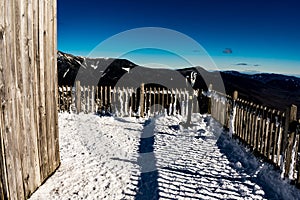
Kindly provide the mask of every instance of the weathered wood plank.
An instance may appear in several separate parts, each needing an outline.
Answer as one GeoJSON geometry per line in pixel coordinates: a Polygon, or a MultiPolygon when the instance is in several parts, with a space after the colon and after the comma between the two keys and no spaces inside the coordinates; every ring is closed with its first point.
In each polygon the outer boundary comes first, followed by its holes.
{"type": "Polygon", "coordinates": [[[285,177],[288,177],[289,175],[290,170],[292,162],[293,150],[294,143],[295,141],[295,137],[296,135],[294,131],[292,131],[289,135],[287,143],[287,146],[285,156],[285,169],[284,173],[285,177]]]}
{"type": "MultiPolygon", "coordinates": [[[[247,113],[248,115],[246,108],[246,107],[245,108],[243,111],[243,113],[242,117],[243,115],[242,124],[242,138],[244,142],[246,142],[247,134],[246,130],[247,120],[246,122],[247,118],[247,113]]],[[[245,105],[246,106],[246,101],[245,103],[244,101],[244,107],[245,105]]]]}
{"type": "Polygon", "coordinates": [[[5,1],[0,1],[0,13],[2,13],[2,17],[0,17],[0,70],[0,175],[1,179],[0,180],[1,184],[0,193],[0,197],[1,199],[8,198],[8,180],[6,168],[6,161],[4,139],[4,132],[5,126],[3,116],[3,112],[2,108],[4,100],[4,76],[3,72],[6,61],[5,40],[6,35],[5,26],[6,17],[5,6],[5,1]]]}
{"type": "Polygon", "coordinates": [[[251,146],[254,150],[255,146],[255,139],[256,135],[255,131],[256,121],[255,114],[256,116],[256,105],[252,105],[251,121],[250,129],[251,131],[251,146]]]}
{"type": "Polygon", "coordinates": [[[245,126],[245,134],[246,134],[245,138],[245,142],[249,145],[250,145],[250,141],[251,135],[250,135],[251,133],[249,128],[250,126],[250,114],[251,116],[250,109],[250,104],[248,101],[246,104],[246,111],[245,126]]]}
{"type": "Polygon", "coordinates": [[[86,113],[86,106],[87,102],[86,93],[86,87],[84,84],[82,87],[82,95],[83,93],[82,101],[83,99],[82,105],[83,103],[82,109],[83,113],[86,113]]]}
{"type": "Polygon", "coordinates": [[[104,97],[103,95],[104,101],[104,107],[107,108],[108,102],[108,98],[107,100],[108,95],[107,92],[108,94],[107,90],[107,86],[104,86],[104,97]]]}
{"type": "Polygon", "coordinates": [[[278,161],[277,162],[278,158],[276,157],[277,155],[276,153],[278,148],[278,143],[277,145],[279,138],[279,125],[280,127],[279,120],[280,114],[281,113],[277,112],[275,118],[276,121],[275,122],[274,127],[275,125],[275,130],[273,140],[274,147],[273,148],[272,154],[272,158],[271,158],[273,163],[277,165],[278,161]]]}
{"type": "Polygon", "coordinates": [[[99,106],[101,110],[103,105],[104,104],[103,99],[103,86],[100,86],[100,98],[99,96],[100,100],[100,105],[99,106]]]}
{"type": "MultiPolygon", "coordinates": [[[[258,148],[258,144],[257,146],[258,142],[258,131],[259,121],[258,114],[257,112],[255,117],[254,115],[255,124],[254,131],[254,137],[253,146],[256,151],[258,148]]],[[[256,113],[258,110],[257,111],[258,107],[258,105],[256,108],[256,113]]]]}
{"type": "MultiPolygon", "coordinates": [[[[266,158],[267,157],[267,153],[269,140],[270,130],[270,119],[268,115],[265,117],[267,117],[266,120],[266,126],[264,140],[264,147],[263,154],[266,158]]],[[[267,111],[268,114],[270,111],[267,111]]]]}
{"type": "Polygon", "coordinates": [[[35,79],[36,77],[34,73],[35,69],[33,60],[35,56],[34,56],[33,25],[33,9],[34,3],[30,0],[28,0],[27,3],[22,5],[22,13],[23,18],[22,23],[25,23],[21,28],[24,35],[22,37],[21,52],[22,66],[23,72],[22,70],[23,79],[24,91],[25,96],[24,101],[25,108],[24,110],[25,124],[31,124],[31,126],[26,125],[26,132],[23,136],[24,145],[27,145],[23,149],[27,149],[27,153],[25,150],[23,152],[28,155],[23,157],[25,161],[26,165],[25,167],[23,160],[23,172],[24,186],[25,196],[29,196],[40,184],[39,161],[37,137],[37,123],[35,119],[35,113],[37,109],[33,104],[34,98],[34,89],[36,83],[35,79]]]}
{"type": "Polygon", "coordinates": [[[285,167],[284,174],[285,177],[288,177],[288,172],[289,174],[291,160],[292,148],[295,135],[295,130],[293,129],[294,130],[290,129],[294,127],[290,126],[292,122],[296,121],[297,111],[297,106],[293,105],[287,110],[286,115],[285,130],[283,138],[283,142],[284,154],[284,159],[283,159],[285,167]]]}
{"type": "Polygon", "coordinates": [[[76,90],[75,94],[76,98],[75,97],[75,102],[76,110],[77,114],[81,112],[81,88],[80,81],[76,81],[75,92],[76,90]]]}
{"type": "Polygon", "coordinates": [[[162,94],[161,92],[162,96],[162,112],[164,112],[165,106],[166,105],[165,100],[165,90],[166,89],[162,88],[162,94]]]}
{"type": "Polygon", "coordinates": [[[144,101],[145,101],[144,96],[144,91],[145,93],[144,87],[144,83],[142,83],[140,87],[140,117],[144,117],[144,108],[145,110],[144,101]]]}
{"type": "Polygon", "coordinates": [[[2,183],[4,191],[3,192],[4,198],[10,198],[10,193],[13,188],[15,191],[15,183],[10,182],[11,177],[8,177],[9,172],[13,171],[10,163],[11,161],[11,153],[5,149],[7,145],[8,141],[8,137],[6,128],[9,128],[8,122],[6,120],[6,115],[8,103],[7,91],[5,83],[9,82],[8,72],[9,68],[7,66],[10,62],[9,57],[10,47],[11,46],[7,45],[10,38],[6,38],[6,35],[8,35],[10,28],[8,25],[10,18],[7,14],[9,10],[9,6],[7,1],[1,1],[0,4],[1,12],[3,12],[3,17],[0,18],[0,30],[1,28],[0,46],[2,50],[0,52],[1,59],[0,60],[0,93],[1,103],[0,101],[1,106],[0,111],[1,109],[1,142],[2,146],[1,151],[2,149],[3,167],[5,168],[1,168],[1,174],[3,174],[0,179],[3,179],[2,183]],[[11,184],[9,189],[8,182],[11,184]]]}
{"type": "Polygon", "coordinates": [[[91,112],[94,113],[95,111],[95,88],[94,84],[91,88],[91,112]]]}
{"type": "MultiPolygon", "coordinates": [[[[0,55],[0,107],[0,146],[1,154],[0,158],[1,176],[1,195],[2,199],[10,199],[10,189],[8,183],[10,179],[8,176],[9,168],[9,155],[7,152],[6,147],[8,139],[6,134],[6,130],[7,124],[5,121],[5,106],[7,101],[5,83],[7,83],[8,79],[6,72],[8,71],[7,62],[8,64],[7,57],[8,59],[7,51],[8,51],[6,35],[8,34],[9,27],[6,26],[8,20],[7,11],[7,1],[0,1],[0,12],[3,13],[3,17],[0,18],[0,50],[1,48],[0,55]]],[[[14,185],[10,186],[14,188],[14,185]]]]}
{"type": "Polygon", "coordinates": [[[21,18],[24,13],[22,13],[24,6],[21,2],[14,2],[14,17],[13,21],[15,22],[13,29],[14,38],[13,36],[14,45],[11,58],[13,59],[13,64],[11,67],[12,79],[15,83],[12,83],[11,94],[12,107],[11,118],[13,122],[13,126],[11,128],[13,129],[13,133],[11,137],[11,145],[13,148],[14,159],[15,169],[15,174],[17,191],[17,195],[19,199],[24,199],[24,191],[27,187],[23,183],[23,175],[24,171],[27,171],[28,161],[24,161],[23,155],[20,150],[24,150],[25,154],[28,153],[28,148],[24,144],[24,133],[27,131],[25,126],[27,119],[24,118],[25,104],[26,88],[28,83],[23,84],[23,79],[26,79],[26,74],[22,74],[22,69],[21,69],[24,59],[22,52],[21,54],[22,49],[24,52],[24,46],[22,43],[22,37],[24,32],[23,28],[26,24],[25,19],[21,18]],[[25,170],[23,170],[22,162],[26,163],[24,166],[25,170]]]}
{"type": "Polygon", "coordinates": [[[262,115],[263,109],[261,105],[259,109],[258,123],[258,127],[257,142],[257,152],[260,152],[262,147],[261,148],[262,135],[262,131],[263,117],[263,113],[262,115]]]}
{"type": "Polygon", "coordinates": [[[274,132],[274,118],[275,110],[273,110],[272,113],[270,121],[271,125],[270,123],[270,131],[269,140],[267,148],[267,156],[268,160],[271,160],[272,162],[272,154],[274,147],[274,143],[273,138],[275,137],[274,132]]]}
{"type": "Polygon", "coordinates": [[[159,86],[158,90],[157,103],[159,105],[161,105],[161,106],[158,106],[157,110],[159,113],[163,111],[162,110],[158,110],[162,108],[162,101],[160,100],[162,100],[161,95],[161,89],[159,86]]]}
{"type": "Polygon", "coordinates": [[[240,126],[240,110],[239,106],[237,106],[236,111],[235,127],[235,129],[237,138],[238,137],[240,137],[240,128],[239,130],[240,126]]]}
{"type": "Polygon", "coordinates": [[[282,150],[283,142],[282,140],[283,136],[283,132],[284,130],[282,126],[280,126],[279,131],[277,145],[277,154],[276,152],[277,158],[277,165],[280,166],[281,166],[282,162],[281,164],[281,156],[282,156],[284,155],[280,153],[284,151],[282,150]]]}
{"type": "Polygon", "coordinates": [[[298,170],[296,167],[297,167],[297,162],[299,165],[299,155],[298,157],[299,143],[300,137],[299,133],[296,132],[295,134],[295,138],[294,139],[292,153],[291,158],[291,162],[290,169],[289,173],[291,177],[289,178],[292,180],[296,180],[299,178],[298,175],[297,169],[298,170]]]}

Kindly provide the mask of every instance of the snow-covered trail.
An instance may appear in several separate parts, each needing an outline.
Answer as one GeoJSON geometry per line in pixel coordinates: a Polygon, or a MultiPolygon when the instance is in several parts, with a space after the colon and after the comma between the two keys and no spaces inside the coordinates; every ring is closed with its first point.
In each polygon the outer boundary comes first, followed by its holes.
{"type": "Polygon", "coordinates": [[[239,162],[231,163],[222,152],[217,144],[217,140],[221,131],[217,125],[207,124],[213,122],[208,118],[194,117],[193,127],[185,129],[178,125],[182,119],[175,117],[166,117],[156,119],[154,133],[154,143],[153,148],[156,162],[157,170],[150,172],[144,172],[144,176],[140,176],[138,184],[131,187],[138,193],[132,195],[140,199],[152,199],[151,197],[167,199],[262,199],[265,193],[259,185],[247,179],[247,174],[239,173],[236,169],[241,167],[239,162]],[[213,127],[218,130],[212,130],[213,127]]]}
{"type": "Polygon", "coordinates": [[[222,128],[208,116],[193,115],[193,126],[184,129],[180,124],[183,120],[181,116],[162,116],[146,121],[141,119],[129,118],[98,117],[94,115],[78,115],[63,113],[59,115],[61,155],[61,165],[57,172],[44,183],[33,195],[30,199],[300,199],[300,192],[292,186],[280,180],[278,172],[274,171],[271,167],[260,162],[245,149],[239,146],[236,141],[230,140],[227,135],[222,134],[222,128]]]}
{"type": "Polygon", "coordinates": [[[139,142],[140,133],[143,127],[137,120],[128,118],[129,122],[124,119],[115,119],[111,117],[107,117],[101,118],[95,115],[74,114],[60,113],[59,118],[60,144],[61,160],[61,165],[55,173],[32,195],[31,199],[63,199],[120,199],[124,197],[124,190],[130,181],[131,170],[137,169],[133,163],[127,162],[122,162],[119,160],[130,160],[134,161],[138,154],[136,149],[139,142]]]}

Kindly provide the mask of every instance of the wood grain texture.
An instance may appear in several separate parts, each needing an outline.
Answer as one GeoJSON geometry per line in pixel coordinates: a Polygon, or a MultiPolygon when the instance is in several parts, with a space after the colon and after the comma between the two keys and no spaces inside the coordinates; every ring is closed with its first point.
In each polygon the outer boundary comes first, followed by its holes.
{"type": "Polygon", "coordinates": [[[28,0],[21,1],[15,0],[5,0],[0,2],[0,45],[1,49],[0,54],[0,85],[1,101],[0,126],[1,180],[0,188],[1,194],[0,199],[26,199],[58,166],[60,162],[58,143],[57,108],[57,96],[56,41],[56,1],[28,0]]]}

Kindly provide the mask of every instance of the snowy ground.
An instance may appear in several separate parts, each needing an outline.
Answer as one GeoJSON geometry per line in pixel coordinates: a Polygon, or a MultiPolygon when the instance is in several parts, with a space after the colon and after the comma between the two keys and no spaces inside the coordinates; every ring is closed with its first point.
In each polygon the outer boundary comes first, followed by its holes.
{"type": "Polygon", "coordinates": [[[208,116],[193,115],[193,126],[188,128],[178,125],[184,120],[179,116],[160,116],[150,120],[131,118],[98,117],[94,115],[60,113],[59,118],[61,157],[61,165],[54,175],[47,180],[29,199],[146,199],[276,199],[300,199],[300,190],[281,180],[279,172],[274,170],[269,165],[259,161],[246,149],[240,146],[237,141],[230,139],[222,130],[217,123],[208,116]]]}

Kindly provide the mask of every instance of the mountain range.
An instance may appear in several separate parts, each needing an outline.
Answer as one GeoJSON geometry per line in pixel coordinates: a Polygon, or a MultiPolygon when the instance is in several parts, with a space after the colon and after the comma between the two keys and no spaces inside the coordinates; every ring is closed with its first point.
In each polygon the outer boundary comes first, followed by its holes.
{"type": "MultiPolygon", "coordinates": [[[[216,77],[221,77],[225,87],[226,93],[230,95],[236,90],[239,92],[239,97],[248,101],[265,106],[277,109],[281,111],[285,111],[287,107],[293,104],[300,106],[300,78],[285,75],[264,73],[252,74],[246,74],[235,71],[218,71],[210,72],[201,67],[196,67],[184,68],[176,70],[164,69],[154,69],[136,65],[135,63],[125,59],[101,58],[91,58],[73,55],[58,51],[57,56],[58,78],[58,83],[60,86],[65,85],[74,85],[75,79],[79,77],[83,85],[96,85],[117,86],[121,84],[132,87],[138,87],[141,81],[167,87],[179,87],[186,83],[186,78],[190,76],[192,72],[197,73],[196,81],[192,88],[197,89],[202,89],[207,90],[207,81],[216,79],[216,77]]],[[[297,115],[300,116],[300,110],[297,115]]]]}

